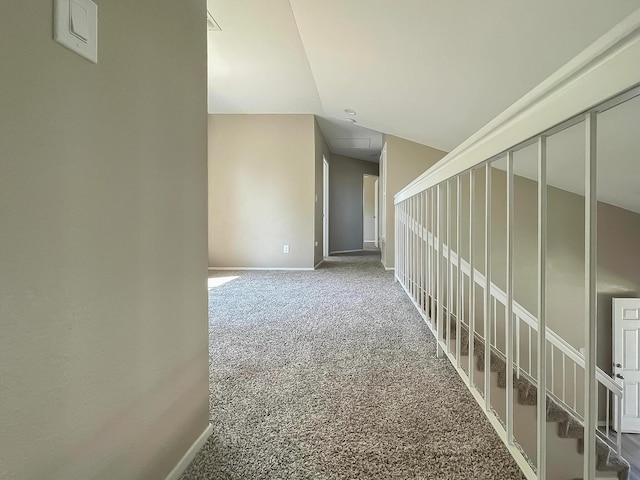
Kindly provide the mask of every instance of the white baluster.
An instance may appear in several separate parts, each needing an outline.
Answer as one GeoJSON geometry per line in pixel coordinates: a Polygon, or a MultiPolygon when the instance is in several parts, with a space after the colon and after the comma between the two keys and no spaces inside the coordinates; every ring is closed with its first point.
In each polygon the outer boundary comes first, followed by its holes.
{"type": "Polygon", "coordinates": [[[531,326],[527,323],[528,329],[528,363],[527,368],[528,366],[528,372],[526,372],[532,376],[533,376],[532,354],[532,330],[531,326]]]}
{"type": "Polygon", "coordinates": [[[596,295],[597,249],[597,208],[596,185],[597,132],[596,127],[597,115],[594,111],[586,114],[585,123],[585,296],[585,311],[586,315],[585,334],[585,344],[584,413],[584,480],[592,480],[595,476],[596,453],[597,403],[596,363],[597,327],[596,295]]]}
{"type": "Polygon", "coordinates": [[[562,399],[566,404],[565,395],[566,377],[565,373],[566,361],[566,356],[563,352],[562,355],[562,399]]]}
{"type": "Polygon", "coordinates": [[[546,393],[547,389],[546,382],[546,274],[547,248],[547,191],[546,168],[546,137],[540,136],[538,140],[538,263],[538,305],[537,368],[537,468],[538,480],[546,480],[546,393]]]}
{"type": "Polygon", "coordinates": [[[461,177],[459,174],[456,179],[456,193],[457,197],[456,206],[456,248],[457,256],[456,295],[457,293],[456,302],[456,365],[460,368],[461,344],[461,326],[463,313],[462,300],[464,298],[462,290],[463,282],[461,243],[461,203],[462,199],[461,186],[461,177]]]}
{"type": "MultiPolygon", "coordinates": [[[[513,151],[508,151],[507,156],[507,240],[506,244],[507,252],[506,266],[507,274],[506,289],[507,303],[505,313],[505,341],[506,371],[506,404],[507,444],[512,445],[514,441],[513,424],[513,352],[513,346],[514,338],[512,326],[513,316],[513,276],[514,214],[514,187],[513,164],[513,151]]],[[[518,377],[519,375],[519,336],[518,338],[517,354],[518,356],[518,377]]]]}
{"type": "Polygon", "coordinates": [[[577,366],[574,362],[573,369],[573,405],[574,411],[577,411],[577,366]]]}
{"type": "Polygon", "coordinates": [[[444,202],[444,190],[441,183],[437,187],[438,206],[437,207],[437,229],[438,241],[437,279],[437,338],[438,342],[437,349],[437,355],[439,359],[443,354],[442,346],[444,334],[444,317],[443,278],[444,274],[443,269],[443,256],[444,218],[443,212],[444,202]]]}
{"type": "Polygon", "coordinates": [[[491,191],[491,163],[487,162],[485,166],[485,260],[484,309],[484,335],[485,339],[484,351],[485,355],[484,376],[484,388],[485,408],[488,412],[491,408],[490,399],[491,377],[490,372],[492,317],[490,283],[491,285],[491,191]]]}
{"type": "Polygon", "coordinates": [[[554,363],[554,353],[555,349],[553,344],[549,344],[550,348],[550,357],[551,361],[550,363],[551,385],[547,388],[553,393],[555,393],[555,377],[554,370],[555,372],[554,363]]]}
{"type": "MultiPolygon", "coordinates": [[[[605,430],[607,438],[609,438],[609,432],[610,428],[609,424],[610,408],[610,397],[611,393],[607,390],[606,395],[605,424],[605,430]]],[[[617,429],[620,430],[620,427],[617,429]]]]}
{"type": "Polygon", "coordinates": [[[515,318],[516,322],[515,326],[515,330],[516,344],[515,342],[516,354],[517,377],[519,380],[521,371],[520,358],[520,321],[520,317],[516,315],[515,318]]]}
{"type": "Polygon", "coordinates": [[[446,330],[447,336],[446,340],[447,350],[450,351],[451,347],[450,341],[451,339],[451,317],[452,309],[451,272],[451,247],[452,249],[451,240],[451,192],[450,183],[448,180],[444,185],[446,208],[446,233],[447,251],[445,277],[446,277],[446,330]]]}
{"type": "Polygon", "coordinates": [[[470,385],[474,385],[474,376],[475,376],[473,359],[475,336],[475,320],[476,312],[475,289],[475,257],[474,253],[475,231],[474,219],[475,193],[475,169],[470,169],[469,176],[470,185],[469,190],[470,194],[469,201],[469,224],[470,228],[469,241],[470,284],[469,285],[470,310],[469,325],[469,352],[468,356],[469,364],[469,379],[470,385]]]}

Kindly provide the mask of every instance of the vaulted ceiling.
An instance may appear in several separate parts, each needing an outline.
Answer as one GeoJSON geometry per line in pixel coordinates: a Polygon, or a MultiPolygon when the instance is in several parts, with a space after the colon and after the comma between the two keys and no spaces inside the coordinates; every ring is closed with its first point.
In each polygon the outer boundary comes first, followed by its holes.
{"type": "MultiPolygon", "coordinates": [[[[449,151],[640,6],[640,0],[536,0],[300,0],[208,0],[208,8],[222,30],[209,32],[209,113],[313,113],[325,119],[320,125],[331,144],[332,138],[369,139],[369,145],[381,145],[380,131],[440,149],[449,151]],[[355,109],[355,125],[345,122],[345,109],[355,109]]],[[[370,149],[352,154],[369,160],[375,151],[370,149]]]]}

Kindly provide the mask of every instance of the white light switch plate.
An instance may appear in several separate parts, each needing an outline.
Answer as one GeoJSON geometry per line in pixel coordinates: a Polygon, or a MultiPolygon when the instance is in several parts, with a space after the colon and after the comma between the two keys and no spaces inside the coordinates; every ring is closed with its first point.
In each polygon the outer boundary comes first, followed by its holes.
{"type": "Polygon", "coordinates": [[[97,63],[97,45],[98,35],[97,6],[92,0],[54,0],[54,40],[94,63],[97,63]]]}

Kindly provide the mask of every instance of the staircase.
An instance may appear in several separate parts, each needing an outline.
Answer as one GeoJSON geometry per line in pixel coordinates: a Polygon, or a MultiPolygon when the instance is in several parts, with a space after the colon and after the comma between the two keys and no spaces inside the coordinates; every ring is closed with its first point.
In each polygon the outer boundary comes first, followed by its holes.
{"type": "MultiPolygon", "coordinates": [[[[547,395],[546,419],[548,423],[556,423],[558,436],[562,438],[576,438],[577,450],[581,455],[584,450],[584,429],[582,423],[551,398],[547,395]]],[[[618,480],[629,480],[630,466],[627,461],[617,455],[613,449],[602,440],[596,437],[596,449],[597,455],[596,470],[600,472],[616,472],[618,480]]],[[[522,375],[518,378],[514,372],[513,386],[517,391],[517,402],[521,405],[527,405],[535,407],[537,403],[537,389],[533,382],[522,375]]],[[[504,390],[507,385],[506,361],[500,353],[492,349],[490,364],[490,372],[497,372],[498,378],[498,386],[504,390]]],[[[482,372],[485,367],[485,358],[484,341],[476,334],[474,340],[474,352],[476,369],[482,372]]],[[[460,356],[469,356],[469,339],[468,326],[461,322],[462,333],[460,341],[461,347],[460,356]]],[[[456,339],[456,322],[452,315],[451,320],[451,340],[456,339]]]]}

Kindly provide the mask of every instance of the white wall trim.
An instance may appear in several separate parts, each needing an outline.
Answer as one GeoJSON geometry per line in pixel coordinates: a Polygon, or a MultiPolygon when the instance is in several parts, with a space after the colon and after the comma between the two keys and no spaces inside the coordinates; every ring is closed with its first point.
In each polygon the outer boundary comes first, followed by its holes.
{"type": "Polygon", "coordinates": [[[429,169],[410,183],[394,196],[396,204],[408,198],[491,158],[559,124],[581,112],[585,112],[640,83],[640,9],[638,9],[482,128],[429,169]]]}
{"type": "Polygon", "coordinates": [[[367,240],[366,239],[362,242],[365,243],[374,243],[375,245],[375,239],[367,240]]]}
{"type": "Polygon", "coordinates": [[[329,252],[329,255],[336,254],[344,253],[348,253],[361,252],[365,250],[363,249],[356,249],[354,250],[349,250],[333,251],[329,252]]]}
{"type": "Polygon", "coordinates": [[[312,271],[315,269],[312,267],[209,267],[208,270],[211,271],[312,271]]]}
{"type": "Polygon", "coordinates": [[[393,271],[396,269],[393,267],[385,267],[383,268],[387,271],[393,271]]]}
{"type": "Polygon", "coordinates": [[[187,451],[176,465],[167,476],[165,480],[177,480],[186,469],[196,455],[206,442],[213,432],[213,427],[210,422],[208,425],[187,451]]]}
{"type": "Polygon", "coordinates": [[[314,270],[318,268],[320,265],[324,263],[324,259],[323,259],[314,266],[314,270]]]}

